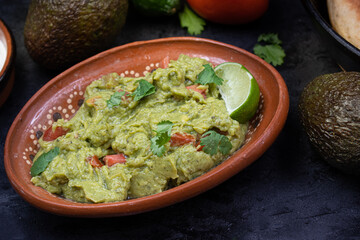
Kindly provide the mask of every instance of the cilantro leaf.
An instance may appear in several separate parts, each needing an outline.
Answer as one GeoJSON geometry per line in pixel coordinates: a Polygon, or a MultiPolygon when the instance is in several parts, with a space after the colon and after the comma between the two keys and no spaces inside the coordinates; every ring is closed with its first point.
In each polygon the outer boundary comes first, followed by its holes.
{"type": "Polygon", "coordinates": [[[267,62],[275,66],[282,65],[284,61],[283,60],[285,56],[285,53],[281,46],[277,45],[267,45],[263,46],[259,44],[256,44],[254,47],[254,53],[263,59],[267,62]]]}
{"type": "Polygon", "coordinates": [[[203,151],[208,154],[213,155],[217,153],[219,151],[224,155],[228,154],[232,148],[232,145],[230,141],[227,137],[216,132],[212,130],[209,131],[203,134],[203,136],[200,140],[200,146],[204,146],[203,151]]]}
{"type": "Polygon", "coordinates": [[[268,33],[270,34],[261,34],[258,38],[258,42],[261,42],[262,41],[268,44],[274,44],[281,45],[282,43],[283,42],[279,39],[277,34],[273,33],[268,33]]]}
{"type": "Polygon", "coordinates": [[[156,137],[151,138],[151,149],[153,153],[154,154],[160,157],[164,154],[165,150],[166,150],[164,145],[161,145],[159,142],[159,136],[154,136],[156,137]]]}
{"type": "Polygon", "coordinates": [[[42,154],[33,164],[30,170],[31,174],[32,177],[36,176],[42,173],[47,167],[50,162],[59,154],[60,150],[58,147],[56,147],[47,152],[42,154]]]}
{"type": "Polygon", "coordinates": [[[261,34],[258,39],[258,43],[255,45],[253,49],[254,53],[266,61],[274,66],[282,65],[284,61],[283,60],[286,55],[282,47],[281,46],[282,42],[278,37],[278,35],[273,33],[268,33],[270,34],[261,34]],[[260,44],[260,42],[262,42],[267,43],[264,45],[260,44]]]}
{"type": "Polygon", "coordinates": [[[160,133],[165,133],[170,136],[171,135],[171,131],[173,124],[172,122],[168,120],[165,120],[158,123],[157,127],[157,131],[155,132],[160,133]]]}
{"type": "Polygon", "coordinates": [[[220,136],[222,136],[219,144],[219,151],[224,155],[228,154],[232,148],[233,147],[230,141],[226,136],[222,135],[220,136]]]}
{"type": "Polygon", "coordinates": [[[205,20],[200,17],[197,15],[185,4],[184,9],[182,12],[179,12],[179,16],[181,27],[186,28],[187,28],[189,34],[194,35],[199,35],[203,31],[204,27],[206,24],[205,20]]]}
{"type": "Polygon", "coordinates": [[[137,81],[139,84],[135,91],[130,95],[133,96],[134,96],[134,100],[137,101],[145,97],[146,96],[153,94],[156,91],[155,86],[154,86],[147,81],[143,79],[137,81]]]}
{"type": "Polygon", "coordinates": [[[171,135],[171,131],[173,124],[171,121],[165,120],[166,121],[162,121],[157,125],[157,129],[155,132],[158,134],[152,138],[151,139],[151,149],[153,153],[159,157],[161,157],[164,153],[166,149],[165,148],[165,144],[170,141],[171,135]]]}
{"type": "Polygon", "coordinates": [[[194,82],[203,85],[211,83],[214,83],[221,86],[224,80],[216,75],[214,69],[209,65],[211,64],[205,64],[207,65],[202,65],[204,66],[204,70],[199,73],[198,78],[198,79],[194,82]]]}
{"type": "Polygon", "coordinates": [[[107,100],[107,106],[108,108],[112,108],[112,107],[120,105],[122,98],[123,95],[124,97],[125,91],[121,91],[123,92],[116,92],[111,96],[109,100],[107,100]]]}

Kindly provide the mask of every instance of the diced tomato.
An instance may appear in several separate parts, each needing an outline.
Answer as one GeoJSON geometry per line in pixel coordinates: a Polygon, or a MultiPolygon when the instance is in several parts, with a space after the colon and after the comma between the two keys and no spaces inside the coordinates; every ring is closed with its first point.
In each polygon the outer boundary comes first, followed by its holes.
{"type": "Polygon", "coordinates": [[[52,141],[56,139],[61,136],[65,135],[66,134],[68,130],[65,129],[61,127],[56,127],[54,131],[53,130],[51,125],[44,133],[43,138],[44,141],[52,141]]]}
{"type": "Polygon", "coordinates": [[[197,134],[196,139],[196,140],[193,144],[196,149],[197,147],[197,151],[202,151],[205,146],[206,145],[200,145],[202,136],[199,134],[197,134]]]}
{"type": "Polygon", "coordinates": [[[195,142],[194,143],[195,148],[197,148],[197,151],[202,151],[205,146],[206,145],[200,145],[200,141],[198,140],[195,142]]]}
{"type": "Polygon", "coordinates": [[[91,156],[87,158],[87,160],[90,164],[91,166],[95,168],[99,168],[103,166],[103,164],[98,158],[95,154],[94,156],[91,156]]]}
{"type": "Polygon", "coordinates": [[[194,136],[190,134],[186,133],[183,133],[177,132],[173,134],[172,133],[170,140],[170,146],[180,146],[191,143],[195,142],[196,140],[194,136]]]}
{"type": "Polygon", "coordinates": [[[198,92],[203,95],[204,99],[206,99],[206,90],[204,89],[200,89],[199,90],[198,85],[191,85],[186,87],[188,90],[192,90],[198,92]]]}
{"type": "Polygon", "coordinates": [[[123,154],[117,154],[113,155],[109,155],[105,156],[103,160],[104,160],[105,164],[109,167],[110,167],[116,164],[121,163],[125,163],[126,161],[125,155],[123,154]]]}

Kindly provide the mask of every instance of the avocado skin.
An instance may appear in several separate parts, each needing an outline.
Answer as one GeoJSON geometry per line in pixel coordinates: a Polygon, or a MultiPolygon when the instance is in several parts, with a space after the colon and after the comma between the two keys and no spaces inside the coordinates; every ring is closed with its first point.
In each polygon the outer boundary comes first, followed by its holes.
{"type": "Polygon", "coordinates": [[[317,77],[306,86],[300,98],[299,105],[300,116],[304,127],[312,145],[316,148],[322,157],[331,165],[347,173],[360,175],[360,73],[356,72],[339,72],[341,73],[328,74],[317,77]]]}
{"type": "Polygon", "coordinates": [[[181,10],[183,6],[183,0],[131,0],[132,4],[134,7],[136,11],[145,16],[157,17],[166,16],[170,16],[175,14],[181,10]]]}
{"type": "Polygon", "coordinates": [[[44,0],[33,0],[29,6],[28,12],[24,28],[24,43],[29,53],[33,60],[49,69],[63,69],[72,65],[109,47],[114,41],[117,35],[125,23],[128,9],[128,0],[90,0],[86,1],[66,0],[56,0],[52,1],[44,0]]]}

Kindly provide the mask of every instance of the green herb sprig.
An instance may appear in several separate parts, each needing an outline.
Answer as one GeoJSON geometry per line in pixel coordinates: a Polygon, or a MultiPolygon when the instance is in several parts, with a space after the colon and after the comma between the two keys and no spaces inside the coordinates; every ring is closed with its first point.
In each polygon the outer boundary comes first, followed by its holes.
{"type": "Polygon", "coordinates": [[[154,154],[160,157],[165,153],[165,144],[170,141],[171,135],[171,131],[173,124],[171,121],[165,120],[166,121],[161,121],[157,126],[156,134],[157,135],[152,138],[151,139],[151,149],[154,154]]]}
{"type": "Polygon", "coordinates": [[[212,130],[211,130],[209,131],[208,131],[201,136],[203,136],[200,140],[200,146],[204,146],[203,151],[211,155],[215,155],[218,151],[225,155],[229,153],[232,148],[232,145],[230,141],[227,137],[216,132],[212,130]]]}
{"type": "Polygon", "coordinates": [[[135,91],[130,95],[133,96],[134,96],[134,100],[137,101],[145,97],[146,96],[153,94],[156,91],[155,86],[154,86],[150,83],[147,81],[143,79],[137,81],[139,84],[135,91]]]}
{"type": "Polygon", "coordinates": [[[116,106],[120,105],[122,99],[122,95],[123,96],[125,95],[125,91],[120,91],[122,92],[116,92],[111,96],[109,100],[107,100],[107,104],[108,108],[114,108],[112,107],[116,106]]]}
{"type": "Polygon", "coordinates": [[[181,27],[186,28],[187,28],[188,33],[191,35],[199,35],[204,29],[204,27],[206,24],[205,20],[200,17],[197,15],[185,4],[184,8],[182,12],[179,12],[179,16],[181,27]]]}
{"type": "Polygon", "coordinates": [[[205,85],[211,83],[213,83],[217,85],[222,85],[222,84],[224,80],[216,75],[214,69],[209,65],[211,64],[207,64],[203,65],[204,69],[199,73],[198,78],[195,82],[196,83],[200,83],[198,84],[205,85]]]}
{"type": "Polygon", "coordinates": [[[255,54],[274,66],[278,66],[283,64],[284,60],[284,58],[286,55],[284,50],[281,46],[282,42],[278,37],[278,35],[274,33],[270,33],[268,34],[261,34],[258,38],[258,43],[254,46],[253,50],[255,54]],[[263,45],[259,43],[261,43],[266,43],[263,45]]]}
{"type": "Polygon", "coordinates": [[[33,164],[30,170],[31,176],[35,177],[36,176],[42,173],[47,167],[50,162],[59,154],[60,150],[58,147],[56,147],[47,152],[42,154],[33,164]]]}

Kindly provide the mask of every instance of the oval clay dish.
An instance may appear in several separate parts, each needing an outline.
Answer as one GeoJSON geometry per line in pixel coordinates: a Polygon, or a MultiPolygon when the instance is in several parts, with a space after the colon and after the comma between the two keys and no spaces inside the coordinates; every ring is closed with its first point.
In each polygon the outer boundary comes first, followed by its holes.
{"type": "Polygon", "coordinates": [[[270,65],[258,57],[242,49],[223,43],[207,39],[188,37],[176,37],[131,43],[108,50],[92,57],[68,69],[47,83],[30,99],[17,116],[8,133],[5,145],[4,158],[5,166],[8,177],[15,190],[27,201],[39,209],[60,215],[83,217],[105,217],[135,214],[161,208],[179,202],[197,195],[223,182],[243,169],[260,157],[275,140],[284,125],[287,116],[289,105],[289,98],[287,88],[280,74],[270,65]],[[104,74],[115,72],[127,76],[141,76],[155,68],[163,66],[161,62],[164,58],[177,59],[180,54],[185,54],[206,59],[215,65],[228,61],[241,63],[250,71],[257,80],[262,94],[262,98],[257,115],[252,122],[245,145],[224,162],[205,174],[193,180],[179,186],[154,195],[120,202],[93,204],[77,203],[49,193],[42,188],[34,186],[30,181],[30,170],[32,159],[38,148],[37,139],[41,137],[43,131],[59,118],[69,119],[76,111],[83,102],[83,96],[86,86],[104,74]]]}

